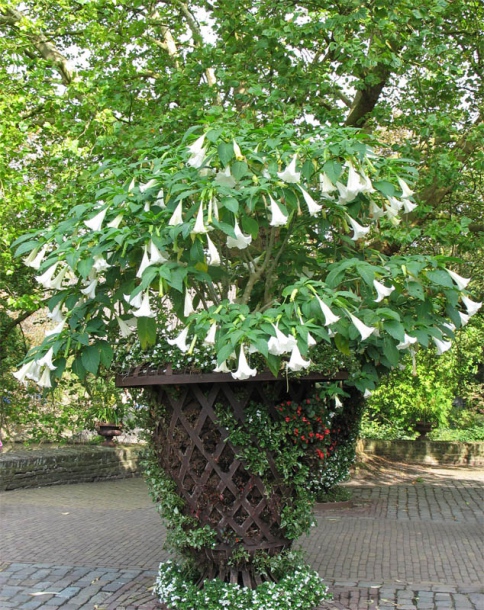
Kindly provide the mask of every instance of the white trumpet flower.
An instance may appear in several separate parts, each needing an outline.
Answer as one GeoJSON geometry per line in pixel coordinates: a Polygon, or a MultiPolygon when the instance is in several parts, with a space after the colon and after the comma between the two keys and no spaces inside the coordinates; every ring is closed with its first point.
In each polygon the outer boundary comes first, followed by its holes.
{"type": "Polygon", "coordinates": [[[59,263],[57,262],[51,266],[41,275],[34,278],[45,288],[50,290],[52,279],[57,269],[59,263]]]}
{"type": "Polygon", "coordinates": [[[404,336],[404,340],[397,344],[396,348],[399,350],[407,349],[417,342],[417,338],[409,336],[409,335],[405,333],[404,336]]]}
{"type": "Polygon", "coordinates": [[[51,380],[50,371],[48,367],[45,367],[43,372],[40,378],[37,382],[39,386],[47,388],[51,388],[52,386],[51,380]]]}
{"type": "Polygon", "coordinates": [[[268,342],[268,350],[270,354],[277,355],[281,355],[290,352],[297,343],[295,338],[291,335],[286,335],[280,331],[276,325],[272,325],[275,331],[276,335],[275,337],[271,337],[268,342]]]}
{"type": "Polygon", "coordinates": [[[151,310],[149,298],[149,292],[147,289],[143,296],[142,300],[141,305],[137,310],[133,312],[133,315],[137,317],[151,317],[149,318],[155,317],[155,313],[151,310]]]}
{"type": "Polygon", "coordinates": [[[213,372],[220,373],[229,373],[231,372],[227,365],[227,363],[225,359],[222,363],[213,369],[213,372]]]}
{"type": "Polygon", "coordinates": [[[288,216],[283,213],[279,206],[269,194],[270,205],[271,219],[270,226],[277,227],[286,225],[288,218],[288,216]]]}
{"type": "Polygon", "coordinates": [[[158,263],[162,263],[167,262],[167,260],[162,254],[156,246],[152,240],[150,240],[149,245],[150,264],[153,265],[158,263]]]}
{"type": "Polygon", "coordinates": [[[208,221],[209,225],[212,221],[212,217],[219,221],[219,216],[217,200],[213,197],[209,200],[208,211],[208,221]]]}
{"type": "Polygon", "coordinates": [[[207,258],[207,264],[214,266],[220,266],[221,262],[221,259],[217,249],[208,235],[207,236],[208,251],[207,258]]]}
{"type": "Polygon", "coordinates": [[[135,328],[127,323],[129,322],[122,320],[119,316],[115,316],[118,323],[120,330],[121,335],[124,339],[125,338],[129,336],[133,333],[134,329],[135,328]]]}
{"type": "Polygon", "coordinates": [[[316,203],[316,202],[303,188],[299,186],[300,189],[302,193],[308,209],[310,216],[314,216],[321,212],[322,206],[316,203]]]}
{"type": "Polygon", "coordinates": [[[371,200],[369,209],[370,215],[373,219],[377,219],[382,217],[383,215],[384,217],[384,211],[378,205],[377,206],[373,200],[371,200]]]}
{"type": "Polygon", "coordinates": [[[415,203],[410,202],[408,199],[402,199],[403,207],[406,213],[410,213],[415,209],[419,206],[415,203]]]}
{"type": "Polygon", "coordinates": [[[377,303],[382,301],[383,299],[387,297],[395,290],[395,286],[387,287],[381,283],[374,279],[373,284],[374,286],[377,291],[378,297],[373,301],[377,303]]]}
{"type": "Polygon", "coordinates": [[[195,225],[192,231],[190,232],[193,234],[200,234],[207,233],[207,230],[204,224],[203,208],[203,204],[201,203],[199,207],[196,220],[195,225]]]}
{"type": "Polygon", "coordinates": [[[328,326],[337,322],[341,318],[334,314],[331,310],[319,296],[315,295],[323,314],[325,318],[325,326],[328,326]]]}
{"type": "Polygon", "coordinates": [[[290,359],[287,364],[287,368],[292,371],[299,371],[308,368],[312,362],[309,360],[304,360],[296,343],[292,350],[290,359]]]}
{"type": "Polygon", "coordinates": [[[354,241],[356,241],[364,237],[370,231],[370,227],[364,227],[362,226],[350,216],[348,214],[348,219],[351,225],[354,232],[353,236],[350,238],[354,241]]]}
{"type": "Polygon", "coordinates": [[[414,193],[403,179],[399,177],[397,177],[398,182],[401,190],[402,190],[402,198],[406,199],[411,197],[414,193]]]}
{"type": "Polygon", "coordinates": [[[244,380],[256,375],[258,370],[255,368],[253,369],[249,367],[245,354],[243,346],[241,346],[240,351],[239,357],[238,368],[236,372],[232,372],[232,377],[237,380],[244,380]]]}
{"type": "Polygon", "coordinates": [[[481,302],[475,302],[473,301],[469,298],[465,296],[461,296],[463,302],[466,307],[469,317],[473,316],[477,311],[481,308],[482,304],[481,302]]]}
{"type": "Polygon", "coordinates": [[[470,281],[470,278],[465,278],[452,271],[448,269],[446,269],[447,272],[458,286],[459,290],[465,290],[470,281]]]}
{"type": "Polygon", "coordinates": [[[123,219],[123,215],[122,214],[118,214],[114,219],[107,224],[107,227],[117,229],[123,219]]]}
{"type": "Polygon", "coordinates": [[[88,299],[93,299],[95,298],[95,294],[96,288],[98,284],[98,279],[96,278],[90,281],[80,292],[85,295],[88,299]]]}
{"type": "Polygon", "coordinates": [[[240,161],[244,159],[239,146],[235,140],[233,140],[233,147],[234,153],[236,160],[240,161]]]}
{"type": "Polygon", "coordinates": [[[296,167],[297,155],[294,155],[292,160],[282,172],[278,172],[277,174],[280,179],[287,183],[300,183],[300,172],[296,172],[296,167]]]}
{"type": "Polygon", "coordinates": [[[139,187],[139,189],[141,193],[143,193],[148,190],[156,186],[157,184],[157,180],[155,179],[152,179],[147,182],[148,183],[141,184],[140,182],[139,187]]]}
{"type": "Polygon", "coordinates": [[[94,258],[93,270],[97,273],[96,274],[100,273],[111,267],[111,266],[102,255],[95,255],[94,258]]]}
{"type": "Polygon", "coordinates": [[[182,203],[181,200],[175,209],[168,223],[169,226],[175,226],[179,225],[183,223],[182,210],[182,203]]]}
{"type": "Polygon", "coordinates": [[[93,231],[100,231],[107,211],[107,208],[105,208],[92,218],[86,221],[84,221],[84,224],[93,231]]]}
{"type": "Polygon", "coordinates": [[[47,313],[47,317],[48,317],[54,322],[61,322],[65,319],[61,312],[62,304],[62,302],[59,302],[54,308],[52,311],[47,313]]]}
{"type": "Polygon", "coordinates": [[[164,193],[163,189],[160,189],[157,194],[156,197],[154,204],[155,205],[160,207],[163,208],[165,207],[164,194],[164,193]]]}
{"type": "Polygon", "coordinates": [[[232,176],[229,164],[225,169],[226,170],[217,172],[214,181],[222,186],[226,186],[230,188],[234,188],[237,182],[233,176],[232,176]]]}
{"type": "Polygon", "coordinates": [[[148,254],[148,250],[147,246],[145,246],[141,263],[136,275],[136,277],[141,278],[143,273],[145,269],[149,267],[151,264],[148,254]]]}
{"type": "Polygon", "coordinates": [[[48,368],[50,370],[55,370],[57,367],[53,365],[52,359],[53,357],[53,348],[50,348],[44,356],[38,360],[38,363],[40,367],[44,366],[48,368]]]}
{"type": "Polygon", "coordinates": [[[441,355],[447,351],[452,347],[452,342],[450,341],[446,341],[440,340],[434,337],[431,338],[436,346],[438,355],[441,355]]]}
{"type": "Polygon", "coordinates": [[[170,345],[178,347],[182,352],[186,352],[189,350],[189,346],[187,343],[187,339],[189,328],[185,327],[178,336],[174,339],[167,339],[167,341],[170,345]]]}
{"type": "Polygon", "coordinates": [[[205,338],[203,342],[207,345],[215,345],[215,340],[217,328],[217,326],[216,322],[213,322],[210,327],[206,337],[205,338]]]}
{"type": "Polygon", "coordinates": [[[62,319],[56,326],[54,329],[45,331],[45,337],[47,337],[55,335],[60,334],[64,328],[66,323],[66,319],[62,319]]]}
{"type": "Polygon", "coordinates": [[[44,258],[47,247],[45,244],[42,248],[36,248],[30,253],[28,257],[23,260],[25,265],[37,270],[39,269],[44,258]]]}
{"type": "Polygon", "coordinates": [[[184,316],[187,317],[193,313],[195,311],[193,305],[192,299],[188,289],[185,291],[184,306],[184,316]]]}
{"type": "Polygon", "coordinates": [[[33,360],[23,365],[18,371],[12,374],[16,379],[22,383],[26,383],[27,379],[37,380],[40,370],[40,366],[36,360],[33,360]]]}
{"type": "Polygon", "coordinates": [[[323,195],[326,195],[337,190],[337,187],[333,184],[329,178],[326,173],[321,173],[319,177],[319,182],[320,190],[323,195]]]}
{"type": "Polygon", "coordinates": [[[50,288],[54,290],[61,290],[62,288],[62,283],[69,269],[66,264],[61,270],[58,274],[50,283],[50,288]]]}
{"type": "Polygon", "coordinates": [[[465,314],[461,312],[459,312],[458,311],[461,322],[461,326],[465,326],[468,322],[470,318],[470,315],[465,314]]]}
{"type": "Polygon", "coordinates": [[[374,327],[370,327],[366,325],[360,320],[355,316],[348,312],[350,317],[353,324],[357,329],[361,336],[362,341],[366,340],[371,334],[375,332],[376,328],[374,327]]]}
{"type": "Polygon", "coordinates": [[[341,400],[339,399],[338,395],[335,395],[334,398],[335,408],[339,408],[343,407],[343,404],[341,400]]]}
{"type": "Polygon", "coordinates": [[[227,238],[227,247],[232,248],[244,249],[248,247],[252,241],[252,235],[245,236],[240,229],[237,219],[236,218],[234,227],[235,239],[229,236],[227,238]]]}
{"type": "Polygon", "coordinates": [[[138,309],[141,307],[143,296],[144,295],[140,292],[135,296],[128,295],[124,295],[124,298],[128,304],[132,306],[134,308],[138,309]]]}
{"type": "Polygon", "coordinates": [[[199,168],[203,165],[206,155],[206,151],[203,147],[205,139],[205,134],[200,137],[191,145],[188,148],[191,154],[190,158],[188,159],[187,164],[195,168],[199,168]]]}

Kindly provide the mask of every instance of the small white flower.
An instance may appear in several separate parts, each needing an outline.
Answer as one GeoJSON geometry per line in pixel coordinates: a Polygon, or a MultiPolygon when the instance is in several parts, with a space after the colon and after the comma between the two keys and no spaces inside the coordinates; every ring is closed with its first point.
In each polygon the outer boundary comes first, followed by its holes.
{"type": "Polygon", "coordinates": [[[399,211],[391,206],[386,207],[385,214],[390,222],[393,226],[397,226],[401,221],[402,220],[398,217],[399,211]]]}
{"type": "Polygon", "coordinates": [[[215,338],[216,334],[217,326],[216,322],[213,322],[210,327],[206,337],[205,336],[204,342],[205,344],[210,345],[215,345],[215,338]]]}
{"type": "Polygon", "coordinates": [[[111,266],[102,255],[95,255],[94,258],[93,270],[97,273],[100,273],[111,267],[111,266]]]}
{"type": "Polygon", "coordinates": [[[334,396],[335,408],[339,408],[343,407],[343,403],[342,402],[337,395],[334,396]]]}
{"type": "Polygon", "coordinates": [[[361,226],[358,222],[348,215],[348,218],[354,232],[353,236],[350,238],[354,241],[356,241],[364,237],[370,231],[370,227],[365,227],[361,226]]]}
{"type": "Polygon", "coordinates": [[[415,203],[410,202],[408,199],[402,199],[403,207],[406,213],[410,213],[415,209],[419,206],[415,203]]]}
{"type": "Polygon", "coordinates": [[[98,284],[98,279],[96,278],[90,281],[80,292],[85,295],[88,299],[94,299],[95,297],[95,291],[98,284]]]}
{"type": "Polygon", "coordinates": [[[143,273],[146,268],[150,266],[150,262],[147,249],[148,250],[147,246],[145,246],[141,263],[136,275],[136,277],[141,278],[143,273]]]}
{"type": "Polygon", "coordinates": [[[374,279],[373,284],[374,286],[377,291],[378,297],[378,298],[373,301],[377,303],[382,301],[383,299],[387,297],[395,290],[395,286],[387,287],[385,286],[381,283],[374,279]]]}
{"type": "Polygon", "coordinates": [[[107,208],[105,208],[92,218],[86,221],[84,221],[84,224],[93,231],[100,231],[105,216],[107,211],[107,208]]]}
{"type": "Polygon", "coordinates": [[[470,315],[465,314],[461,312],[459,312],[459,316],[461,321],[461,326],[465,326],[468,322],[470,318],[470,315]]]}
{"type": "Polygon", "coordinates": [[[133,312],[133,315],[137,317],[155,317],[155,313],[151,310],[150,305],[149,296],[149,292],[147,289],[142,298],[141,305],[137,310],[133,312]]]}
{"type": "Polygon", "coordinates": [[[409,335],[405,333],[404,336],[404,340],[395,347],[399,350],[408,349],[409,347],[417,342],[417,338],[409,336],[409,335]]]}
{"type": "Polygon", "coordinates": [[[339,316],[335,315],[327,305],[323,302],[317,294],[315,296],[319,304],[323,314],[325,318],[325,326],[327,326],[336,323],[340,318],[339,316]]]}
{"type": "Polygon", "coordinates": [[[117,229],[123,219],[123,215],[122,214],[118,214],[112,221],[107,224],[107,227],[117,229]]]}
{"type": "Polygon", "coordinates": [[[389,206],[394,210],[399,213],[403,207],[403,202],[396,198],[392,196],[388,197],[389,206]]]}
{"type": "Polygon", "coordinates": [[[187,317],[193,313],[194,311],[192,299],[188,289],[185,291],[184,306],[184,316],[187,317]]]}
{"type": "Polygon", "coordinates": [[[363,395],[364,398],[369,398],[372,394],[372,393],[369,389],[365,389],[365,391],[363,395]]]}
{"type": "Polygon", "coordinates": [[[232,378],[239,380],[244,380],[256,375],[257,373],[257,368],[251,369],[248,365],[243,346],[241,346],[239,356],[238,368],[236,372],[232,372],[232,378]]]}
{"type": "Polygon", "coordinates": [[[233,147],[234,153],[236,160],[240,161],[244,159],[239,146],[235,140],[233,140],[233,147]]]}
{"type": "Polygon", "coordinates": [[[440,340],[434,337],[432,337],[432,339],[437,349],[437,354],[440,355],[449,350],[452,346],[452,342],[450,341],[446,341],[440,340]]]}
{"type": "Polygon", "coordinates": [[[43,372],[40,378],[37,382],[39,386],[47,388],[51,388],[52,386],[50,374],[50,371],[48,367],[45,367],[43,372]]]}
{"type": "Polygon", "coordinates": [[[317,342],[312,336],[310,333],[308,333],[307,338],[307,343],[308,347],[311,347],[317,344],[317,342]]]}
{"type": "Polygon", "coordinates": [[[371,200],[369,209],[370,215],[373,219],[377,219],[382,217],[383,215],[384,217],[384,211],[378,205],[377,206],[373,200],[371,200]]]}
{"type": "Polygon", "coordinates": [[[473,301],[469,298],[465,296],[461,296],[463,302],[466,307],[469,317],[473,316],[477,311],[481,308],[482,304],[481,302],[475,302],[473,301]]]}
{"type": "Polygon", "coordinates": [[[398,177],[397,178],[398,182],[401,190],[402,190],[402,198],[406,199],[411,197],[414,193],[415,192],[411,190],[408,185],[402,178],[398,177]]]}
{"type": "Polygon", "coordinates": [[[277,326],[272,325],[275,331],[276,335],[275,337],[271,337],[268,342],[268,350],[270,354],[277,355],[281,355],[290,352],[296,344],[296,339],[291,335],[286,336],[281,332],[277,326]]]}
{"type": "Polygon", "coordinates": [[[288,363],[287,362],[287,367],[289,370],[296,371],[302,370],[310,366],[311,362],[310,360],[304,360],[296,343],[292,350],[290,359],[288,363]]]}
{"type": "Polygon", "coordinates": [[[61,309],[62,307],[62,302],[60,302],[53,308],[52,312],[48,312],[47,315],[53,322],[63,322],[65,318],[62,315],[61,309]]]}
{"type": "Polygon", "coordinates": [[[288,218],[282,211],[279,206],[269,194],[270,205],[271,219],[270,226],[277,227],[286,225],[288,218]]]}
{"type": "Polygon", "coordinates": [[[203,204],[201,203],[199,207],[196,220],[195,225],[192,231],[190,232],[193,234],[200,234],[207,233],[207,230],[204,224],[203,208],[203,204]]]}
{"type": "Polygon", "coordinates": [[[182,203],[181,200],[175,209],[168,223],[169,226],[175,226],[179,225],[183,223],[182,212],[182,203]]]}
{"type": "Polygon", "coordinates": [[[167,339],[167,341],[170,345],[175,346],[183,352],[188,352],[189,346],[187,343],[187,339],[189,328],[185,327],[181,332],[175,339],[167,339]]]}
{"type": "Polygon", "coordinates": [[[300,173],[296,171],[296,165],[297,155],[294,155],[291,161],[287,166],[284,171],[277,173],[278,177],[282,180],[287,183],[296,183],[300,182],[300,173]]]}
{"type": "Polygon", "coordinates": [[[222,186],[226,186],[231,188],[235,187],[236,183],[235,178],[231,174],[231,170],[229,164],[224,171],[218,171],[214,180],[217,183],[222,186]]]}
{"type": "Polygon", "coordinates": [[[43,258],[44,258],[47,247],[45,244],[42,248],[35,248],[24,261],[24,264],[34,269],[39,269],[41,265],[43,258]]]}
{"type": "Polygon", "coordinates": [[[302,193],[308,209],[310,216],[314,216],[321,212],[322,206],[316,203],[312,197],[303,188],[299,186],[300,189],[302,193]]]}
{"type": "Polygon", "coordinates": [[[360,320],[355,316],[348,312],[350,317],[353,324],[357,329],[361,336],[362,341],[366,340],[371,334],[375,332],[376,328],[374,327],[370,327],[366,325],[360,320]]]}
{"type": "Polygon", "coordinates": [[[464,278],[456,273],[448,269],[446,269],[447,272],[458,286],[459,290],[465,290],[470,281],[470,278],[464,278]]]}
{"type": "Polygon", "coordinates": [[[235,239],[229,236],[227,238],[227,247],[232,248],[245,249],[252,241],[252,235],[245,236],[241,231],[237,220],[236,218],[234,227],[235,239]]]}
{"type": "Polygon", "coordinates": [[[164,197],[164,193],[163,189],[160,189],[157,194],[156,197],[154,204],[162,208],[166,207],[165,206],[164,197]]]}
{"type": "Polygon", "coordinates": [[[220,266],[221,262],[221,259],[217,249],[208,235],[207,236],[207,247],[208,245],[207,262],[208,264],[214,266],[220,266]]]}

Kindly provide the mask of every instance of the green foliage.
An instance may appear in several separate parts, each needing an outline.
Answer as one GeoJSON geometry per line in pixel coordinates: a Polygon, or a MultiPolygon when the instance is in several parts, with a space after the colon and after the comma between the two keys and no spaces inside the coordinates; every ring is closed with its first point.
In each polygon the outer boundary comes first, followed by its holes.
{"type": "MultiPolygon", "coordinates": [[[[325,586],[317,573],[305,566],[293,565],[282,574],[277,583],[271,582],[264,582],[253,590],[234,584],[227,583],[217,579],[205,581],[203,588],[199,589],[185,574],[181,568],[169,560],[161,565],[155,587],[155,593],[161,602],[176,610],[191,610],[195,608],[202,610],[218,610],[222,607],[229,607],[235,610],[285,610],[298,607],[302,610],[313,610],[322,600],[330,597],[325,586]]],[[[274,561],[287,564],[287,559],[280,556],[274,561]]]]}

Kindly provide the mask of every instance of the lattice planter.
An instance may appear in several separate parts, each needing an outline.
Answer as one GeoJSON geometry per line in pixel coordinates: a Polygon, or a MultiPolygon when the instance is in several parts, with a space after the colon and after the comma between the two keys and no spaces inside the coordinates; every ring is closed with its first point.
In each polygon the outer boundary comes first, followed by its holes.
{"type": "MultiPolygon", "coordinates": [[[[261,404],[275,417],[274,406],[287,398],[300,402],[313,393],[316,381],[328,381],[328,376],[313,374],[298,380],[277,379],[267,372],[245,381],[235,381],[230,374],[171,374],[170,370],[162,374],[152,370],[136,369],[127,376],[118,376],[117,385],[123,387],[151,387],[157,403],[163,407],[153,422],[153,439],[159,465],[176,483],[179,495],[184,499],[186,514],[196,519],[201,526],[208,525],[216,532],[216,542],[213,547],[192,550],[193,556],[201,571],[200,581],[216,578],[254,588],[262,582],[254,570],[251,560],[257,551],[264,551],[272,555],[290,547],[292,542],[284,533],[281,523],[281,510],[294,500],[293,491],[283,480],[269,454],[270,475],[263,480],[247,470],[243,462],[238,457],[239,451],[228,439],[228,431],[217,423],[216,404],[230,405],[236,421],[244,421],[246,405],[252,401],[261,404]],[[234,565],[233,552],[237,548],[246,551],[246,560],[234,565]]],[[[347,375],[340,373],[332,378],[343,379],[347,375]]]]}

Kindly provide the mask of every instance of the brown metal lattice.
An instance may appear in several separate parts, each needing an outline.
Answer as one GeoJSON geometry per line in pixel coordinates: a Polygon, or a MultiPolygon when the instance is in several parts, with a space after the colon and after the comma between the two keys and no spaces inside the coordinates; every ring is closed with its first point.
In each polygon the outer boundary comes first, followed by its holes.
{"type": "MultiPolygon", "coordinates": [[[[165,414],[154,425],[154,441],[160,465],[176,482],[179,493],[186,503],[186,514],[197,519],[201,526],[208,524],[216,533],[216,546],[193,552],[199,566],[203,568],[202,578],[219,578],[253,587],[261,582],[248,561],[244,566],[232,567],[228,563],[235,547],[242,548],[252,557],[256,551],[262,550],[275,555],[292,544],[285,536],[281,527],[281,509],[292,501],[292,489],[285,485],[277,470],[272,457],[267,455],[271,472],[264,478],[270,487],[269,491],[261,478],[247,471],[242,460],[238,456],[240,450],[229,442],[227,430],[218,424],[215,407],[218,403],[231,408],[237,421],[243,421],[245,408],[250,401],[265,405],[271,413],[275,404],[285,399],[301,400],[313,391],[315,379],[289,382],[285,379],[267,378],[237,382],[231,378],[220,381],[207,375],[201,380],[199,375],[183,375],[191,379],[177,382],[180,376],[169,375],[171,383],[151,383],[151,379],[160,375],[135,375],[123,378],[123,386],[141,386],[140,378],[149,379],[148,385],[154,386],[158,401],[163,405],[165,414]]],[[[328,379],[319,374],[317,380],[328,379]]]]}

